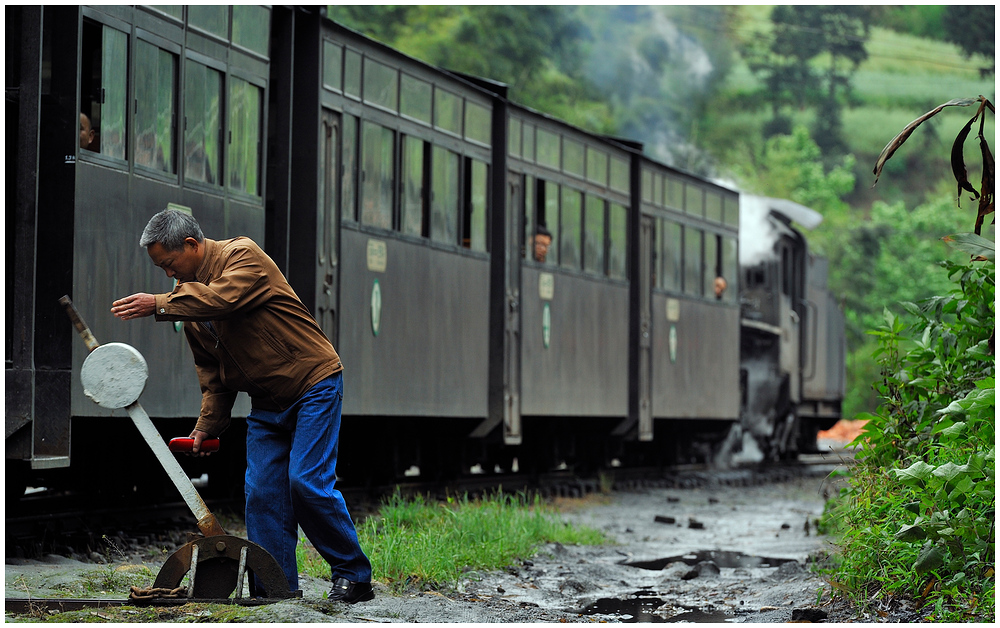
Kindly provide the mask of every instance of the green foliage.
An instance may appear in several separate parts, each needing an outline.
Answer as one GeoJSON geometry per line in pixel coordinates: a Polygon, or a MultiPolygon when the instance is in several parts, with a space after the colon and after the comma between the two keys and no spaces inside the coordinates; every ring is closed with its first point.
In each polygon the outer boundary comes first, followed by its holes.
{"type": "MultiPolygon", "coordinates": [[[[371,559],[374,577],[397,589],[413,586],[434,588],[455,584],[462,575],[472,570],[500,569],[535,554],[540,544],[555,542],[570,544],[599,544],[608,542],[599,531],[588,528],[576,528],[563,523],[556,512],[537,497],[532,501],[523,495],[509,495],[498,492],[478,499],[468,497],[449,498],[446,503],[431,502],[419,497],[405,499],[397,493],[382,504],[378,516],[367,519],[358,528],[359,540],[371,559]]],[[[311,575],[329,578],[329,567],[320,560],[305,555],[316,552],[300,543],[299,567],[311,575]]]]}
{"type": "Polygon", "coordinates": [[[885,27],[901,33],[905,33],[940,40],[945,40],[945,33],[942,23],[945,7],[944,5],[911,5],[909,6],[883,6],[877,7],[877,13],[878,21],[885,27]]]}
{"type": "Polygon", "coordinates": [[[945,8],[943,24],[947,39],[959,45],[967,56],[981,55],[995,67],[995,60],[992,60],[995,53],[995,5],[973,5],[965,6],[951,5],[945,8]]]}
{"type": "Polygon", "coordinates": [[[860,605],[872,605],[877,599],[903,595],[934,606],[934,619],[946,621],[992,621],[994,613],[995,493],[995,362],[993,352],[993,331],[995,316],[995,273],[993,263],[942,263],[955,286],[947,294],[901,305],[916,322],[906,323],[886,308],[883,323],[872,334],[879,342],[874,355],[883,372],[875,387],[882,402],[877,412],[863,416],[869,420],[857,442],[856,465],[850,485],[831,513],[842,531],[841,552],[843,562],[836,576],[860,605]]]}

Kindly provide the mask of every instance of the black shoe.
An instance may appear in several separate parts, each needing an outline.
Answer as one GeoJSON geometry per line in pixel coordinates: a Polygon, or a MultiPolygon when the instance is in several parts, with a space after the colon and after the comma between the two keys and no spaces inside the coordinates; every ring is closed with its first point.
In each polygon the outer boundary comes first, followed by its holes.
{"type": "Polygon", "coordinates": [[[352,582],[342,577],[334,579],[332,588],[327,600],[343,602],[350,604],[374,599],[375,595],[370,583],[360,583],[352,582]]]}

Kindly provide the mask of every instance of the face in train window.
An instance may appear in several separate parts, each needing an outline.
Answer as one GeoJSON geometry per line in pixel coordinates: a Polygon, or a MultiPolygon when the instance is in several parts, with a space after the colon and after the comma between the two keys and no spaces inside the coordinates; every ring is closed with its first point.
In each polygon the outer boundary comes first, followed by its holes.
{"type": "Polygon", "coordinates": [[[128,52],[129,38],[126,33],[88,19],[84,19],[82,33],[82,49],[80,139],[80,149],[119,159],[126,159],[127,131],[126,118],[127,102],[128,52]]]}

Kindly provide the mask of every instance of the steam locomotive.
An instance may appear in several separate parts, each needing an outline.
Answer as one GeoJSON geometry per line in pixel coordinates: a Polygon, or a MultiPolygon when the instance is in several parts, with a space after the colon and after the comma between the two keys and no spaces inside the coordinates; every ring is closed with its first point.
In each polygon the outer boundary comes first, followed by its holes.
{"type": "MultiPolygon", "coordinates": [[[[128,342],[145,356],[151,372],[141,402],[165,438],[189,433],[201,401],[191,355],[178,326],[146,320],[123,324],[107,312],[113,299],[136,292],[167,292],[173,287],[137,244],[149,216],[171,204],[190,209],[211,239],[248,235],[265,247],[337,348],[346,366],[339,474],[346,485],[518,470],[522,473],[727,459],[755,448],[763,460],[789,457],[816,446],[816,431],[837,422],[844,388],[844,318],[826,289],[826,262],[810,254],[798,227],[816,221],[817,213],[783,200],[760,199],[658,162],[634,142],[592,134],[515,102],[504,85],[435,68],[328,20],[321,6],[8,6],[6,380],[6,464],[8,496],[32,485],[138,495],[161,492],[164,478],[123,411],[101,409],[84,396],[78,377],[86,351],[57,301],[68,293],[100,342],[128,342]],[[740,261],[750,201],[764,208],[755,218],[775,235],[760,261],[740,261]]],[[[241,492],[245,453],[242,421],[234,420],[217,455],[182,461],[194,478],[207,474],[207,495],[241,492]]],[[[250,401],[241,394],[233,416],[246,416],[250,401]]]]}

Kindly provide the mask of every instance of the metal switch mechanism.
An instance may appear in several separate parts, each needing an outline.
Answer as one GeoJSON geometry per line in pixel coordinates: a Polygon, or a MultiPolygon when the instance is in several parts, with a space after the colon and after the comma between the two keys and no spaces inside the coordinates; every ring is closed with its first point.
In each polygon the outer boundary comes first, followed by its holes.
{"type": "MultiPolygon", "coordinates": [[[[276,600],[302,596],[300,591],[291,592],[281,567],[269,553],[258,545],[247,540],[227,534],[209,509],[138,401],[148,377],[147,363],[139,351],[129,345],[121,343],[99,344],[69,298],[65,296],[59,300],[90,351],[82,366],[81,377],[85,395],[102,407],[113,409],[124,408],[196,518],[198,528],[204,536],[181,546],[167,559],[157,576],[152,591],[178,590],[184,577],[188,576],[186,598],[204,600],[225,600],[235,591],[234,600],[242,601],[244,576],[248,571],[257,576],[257,582],[265,591],[257,591],[254,580],[250,578],[250,596],[276,600]]],[[[133,599],[148,600],[150,596],[136,596],[133,590],[133,599]]]]}

